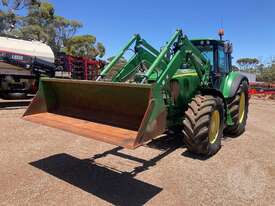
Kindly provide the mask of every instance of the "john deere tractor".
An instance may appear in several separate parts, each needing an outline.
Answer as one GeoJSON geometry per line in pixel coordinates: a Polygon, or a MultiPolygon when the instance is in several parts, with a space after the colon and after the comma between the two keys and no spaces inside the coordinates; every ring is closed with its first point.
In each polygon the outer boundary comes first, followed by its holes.
{"type": "Polygon", "coordinates": [[[237,136],[244,132],[248,113],[248,79],[239,73],[231,70],[231,61],[232,45],[229,41],[206,39],[189,40],[182,30],[177,30],[161,51],[156,50],[139,35],[135,35],[118,54],[102,71],[96,81],[71,80],[42,78],[40,82],[39,90],[29,107],[26,111],[23,118],[30,121],[61,129],[84,136],[124,147],[133,149],[169,130],[180,134],[190,151],[197,154],[208,156],[215,154],[221,148],[221,140],[224,133],[233,136],[237,136]],[[127,63],[114,72],[114,67],[127,50],[133,51],[133,56],[129,58],[127,63]]]}

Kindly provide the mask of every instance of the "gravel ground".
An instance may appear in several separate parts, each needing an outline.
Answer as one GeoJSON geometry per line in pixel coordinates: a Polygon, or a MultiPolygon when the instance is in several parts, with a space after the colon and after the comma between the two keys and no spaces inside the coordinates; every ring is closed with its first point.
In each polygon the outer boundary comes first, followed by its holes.
{"type": "Polygon", "coordinates": [[[0,205],[122,205],[228,205],[275,205],[275,107],[275,101],[251,100],[249,118],[246,132],[237,139],[227,138],[223,141],[223,146],[219,153],[209,159],[205,159],[189,154],[184,147],[176,148],[176,141],[164,138],[132,151],[99,142],[51,128],[31,123],[20,119],[24,109],[0,109],[0,205]]]}

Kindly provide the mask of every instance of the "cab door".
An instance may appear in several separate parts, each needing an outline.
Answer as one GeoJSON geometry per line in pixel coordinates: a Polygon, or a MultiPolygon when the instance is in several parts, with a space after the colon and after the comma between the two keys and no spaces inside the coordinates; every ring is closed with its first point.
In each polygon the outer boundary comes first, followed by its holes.
{"type": "Polygon", "coordinates": [[[224,46],[220,45],[217,45],[215,53],[215,59],[217,64],[216,65],[214,75],[214,87],[218,89],[220,88],[222,80],[225,78],[230,71],[230,62],[231,62],[230,58],[231,58],[229,53],[226,53],[224,49],[224,46]]]}

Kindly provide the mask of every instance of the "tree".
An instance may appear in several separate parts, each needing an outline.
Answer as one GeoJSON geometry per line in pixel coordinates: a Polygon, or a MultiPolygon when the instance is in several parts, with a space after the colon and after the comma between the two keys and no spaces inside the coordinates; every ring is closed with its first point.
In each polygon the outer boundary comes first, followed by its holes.
{"type": "Polygon", "coordinates": [[[16,24],[16,17],[13,12],[0,11],[0,34],[3,35],[7,34],[13,29],[15,24],[16,24]]]}
{"type": "Polygon", "coordinates": [[[2,6],[0,10],[0,34],[3,35],[12,35],[12,33],[11,33],[16,26],[16,24],[20,18],[20,17],[15,14],[15,12],[24,8],[27,8],[32,5],[38,4],[40,3],[36,0],[1,0],[1,4],[2,6]]]}
{"type": "Polygon", "coordinates": [[[1,34],[17,37],[26,40],[37,40],[48,44],[56,55],[60,50],[68,51],[68,54],[72,54],[80,56],[83,55],[93,58],[98,56],[101,57],[105,54],[105,48],[103,44],[99,42],[96,42],[96,38],[92,35],[74,36],[79,28],[83,27],[82,23],[76,20],[70,20],[56,14],[54,8],[53,4],[46,1],[38,0],[1,0],[5,10],[0,10],[0,24],[1,34]],[[27,8],[27,16],[20,16],[16,15],[16,10],[23,8],[27,8]]]}
{"type": "Polygon", "coordinates": [[[49,29],[48,28],[48,33],[50,37],[48,41],[48,43],[51,47],[55,53],[59,52],[60,50],[64,48],[68,40],[74,36],[78,29],[82,27],[82,23],[76,20],[69,20],[63,17],[59,16],[54,16],[54,18],[50,24],[48,25],[49,29]]]}
{"type": "Polygon", "coordinates": [[[259,64],[259,60],[256,58],[241,58],[237,60],[237,64],[240,66],[241,70],[248,71],[246,70],[251,71],[251,69],[255,69],[255,67],[259,64]]]}
{"type": "Polygon", "coordinates": [[[34,40],[41,41],[47,43],[50,41],[51,36],[50,36],[53,32],[52,22],[54,21],[54,8],[52,4],[45,2],[43,2],[43,3],[31,5],[28,10],[28,15],[22,18],[21,26],[19,29],[21,33],[21,37],[24,38],[28,40],[34,40]]]}
{"type": "Polygon", "coordinates": [[[96,58],[97,56],[102,57],[105,53],[105,49],[102,43],[96,43],[96,39],[94,36],[90,35],[78,35],[80,36],[75,36],[71,38],[66,42],[65,47],[65,52],[72,55],[79,56],[85,56],[91,58],[96,58]]]}
{"type": "Polygon", "coordinates": [[[272,63],[271,65],[266,65],[261,74],[257,75],[257,81],[269,82],[272,83],[270,82],[275,82],[275,64],[272,63]]]}
{"type": "Polygon", "coordinates": [[[3,7],[9,10],[19,10],[25,8],[23,7],[27,7],[33,4],[36,4],[40,2],[36,0],[1,0],[1,3],[3,7]]]}

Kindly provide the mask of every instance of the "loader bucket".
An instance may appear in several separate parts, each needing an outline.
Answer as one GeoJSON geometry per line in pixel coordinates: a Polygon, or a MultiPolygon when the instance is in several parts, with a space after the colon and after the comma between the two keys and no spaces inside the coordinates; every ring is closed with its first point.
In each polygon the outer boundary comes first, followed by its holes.
{"type": "Polygon", "coordinates": [[[42,78],[40,82],[39,90],[24,114],[23,119],[71,132],[83,136],[106,142],[120,146],[133,149],[165,131],[166,123],[166,110],[162,102],[156,95],[160,96],[154,86],[149,84],[131,84],[93,81],[73,80],[56,79],[42,78]]]}

